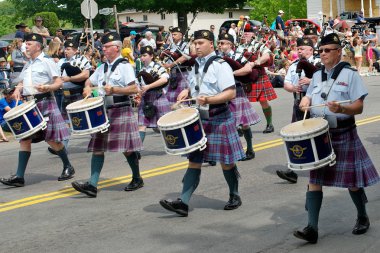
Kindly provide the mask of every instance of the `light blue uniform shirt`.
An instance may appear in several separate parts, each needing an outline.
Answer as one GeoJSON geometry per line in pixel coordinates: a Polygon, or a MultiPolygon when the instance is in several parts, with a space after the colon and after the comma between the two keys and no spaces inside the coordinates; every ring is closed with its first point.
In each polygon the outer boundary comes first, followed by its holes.
{"type": "Polygon", "coordinates": [[[103,82],[110,85],[114,87],[126,87],[130,83],[135,81],[135,72],[132,66],[127,62],[123,62],[118,65],[111,75],[111,69],[113,65],[117,59],[122,58],[121,56],[117,57],[112,63],[107,62],[98,67],[93,74],[89,78],[91,83],[95,86],[99,86],[99,94],[104,97],[105,93],[103,87],[103,82]],[[104,74],[104,68],[105,64],[108,64],[108,69],[106,74],[104,74]]]}
{"type": "MultiPolygon", "coordinates": [[[[360,98],[364,99],[368,94],[367,88],[365,87],[363,82],[357,71],[350,68],[343,68],[339,75],[332,85],[330,92],[328,92],[328,83],[332,81],[331,77],[335,67],[329,71],[324,70],[327,75],[327,81],[322,83],[322,70],[317,71],[313,76],[313,77],[306,94],[307,97],[311,98],[311,105],[323,104],[330,101],[336,101],[351,100],[352,103],[360,98]],[[321,96],[324,91],[328,95],[326,102],[321,96]]],[[[338,113],[334,113],[329,110],[327,106],[323,107],[311,108],[311,117],[318,117],[326,115],[334,116],[338,119],[345,119],[351,117],[350,115],[342,114],[338,113]]]]}
{"type": "Polygon", "coordinates": [[[59,76],[59,72],[58,72],[56,63],[50,58],[45,57],[45,54],[42,52],[37,58],[33,60],[31,59],[25,66],[20,76],[20,80],[22,80],[23,86],[23,95],[28,95],[37,94],[41,93],[34,88],[38,85],[45,84],[49,84],[53,83],[53,78],[59,76]]]}
{"type": "MultiPolygon", "coordinates": [[[[235,82],[233,72],[231,68],[228,63],[220,60],[214,60],[210,65],[208,69],[203,78],[203,82],[199,84],[199,92],[195,88],[197,84],[197,78],[195,74],[195,68],[194,66],[191,72],[188,78],[191,96],[195,98],[200,94],[208,96],[213,96],[218,94],[230,87],[235,86],[235,82]]],[[[208,59],[212,56],[217,55],[213,52],[207,56],[203,58],[195,58],[199,65],[198,73],[199,77],[200,81],[203,74],[203,70],[208,59]]]]}

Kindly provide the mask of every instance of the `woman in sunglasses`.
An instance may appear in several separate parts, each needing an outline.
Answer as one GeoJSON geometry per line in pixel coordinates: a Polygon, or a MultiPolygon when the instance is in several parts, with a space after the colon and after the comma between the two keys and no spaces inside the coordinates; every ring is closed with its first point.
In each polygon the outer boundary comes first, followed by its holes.
{"type": "Polygon", "coordinates": [[[320,57],[324,67],[314,74],[306,94],[300,102],[301,109],[315,104],[326,104],[325,107],[312,108],[310,112],[311,117],[324,117],[329,123],[332,145],[336,154],[336,164],[331,167],[327,166],[319,169],[310,171],[308,190],[306,194],[306,208],[308,212],[308,224],[303,230],[294,232],[294,236],[312,243],[316,243],[318,239],[318,219],[323,197],[322,186],[330,186],[347,188],[353,202],[357,209],[357,220],[352,232],[356,235],[366,233],[370,225],[366,209],[367,200],[364,188],[372,185],[380,181],[379,176],[360,139],[357,133],[354,115],[362,113],[363,109],[364,99],[368,94],[363,82],[356,70],[352,69],[345,64],[341,62],[342,52],[341,43],[337,34],[333,33],[322,38],[319,49],[320,57]],[[351,104],[339,104],[343,100],[350,100],[351,104]]]}

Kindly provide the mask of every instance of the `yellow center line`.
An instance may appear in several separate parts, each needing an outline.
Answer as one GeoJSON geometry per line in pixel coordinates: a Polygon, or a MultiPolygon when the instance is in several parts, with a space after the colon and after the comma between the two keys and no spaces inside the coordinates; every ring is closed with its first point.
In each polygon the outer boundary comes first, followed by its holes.
{"type": "MultiPolygon", "coordinates": [[[[42,194],[37,195],[16,200],[3,203],[0,204],[0,213],[16,209],[49,201],[81,194],[71,187],[67,187],[53,192],[42,194]]],[[[148,178],[166,174],[181,170],[183,170],[187,168],[188,161],[181,162],[172,164],[147,170],[141,172],[142,178],[148,178]]],[[[100,189],[122,184],[130,182],[132,176],[130,173],[129,175],[103,180],[99,182],[98,189],[100,189]]],[[[256,144],[254,146],[255,151],[259,151],[283,145],[284,141],[280,138],[256,144]]],[[[378,116],[371,117],[364,119],[358,120],[356,123],[358,126],[375,122],[380,121],[380,115],[378,116]]]]}

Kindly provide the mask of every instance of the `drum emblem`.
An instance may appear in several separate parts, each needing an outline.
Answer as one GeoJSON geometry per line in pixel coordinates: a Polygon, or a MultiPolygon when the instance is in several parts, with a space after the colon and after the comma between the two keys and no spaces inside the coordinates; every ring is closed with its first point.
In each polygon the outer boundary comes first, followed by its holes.
{"type": "Polygon", "coordinates": [[[81,126],[80,125],[80,123],[82,119],[77,117],[73,117],[72,120],[73,125],[77,127],[81,126]]]}
{"type": "Polygon", "coordinates": [[[297,157],[298,158],[299,158],[303,155],[304,151],[305,150],[308,148],[302,148],[302,147],[298,145],[295,145],[291,148],[290,149],[293,153],[293,155],[297,157]]]}
{"type": "Polygon", "coordinates": [[[97,111],[97,116],[102,116],[103,114],[104,113],[100,110],[101,111],[97,111]]]}
{"type": "Polygon", "coordinates": [[[38,115],[36,111],[34,111],[33,114],[33,116],[37,116],[38,115]]]}
{"type": "Polygon", "coordinates": [[[175,144],[177,139],[179,138],[172,135],[167,135],[166,134],[165,139],[170,145],[174,145],[175,144]]]}
{"type": "Polygon", "coordinates": [[[15,122],[12,126],[16,131],[20,131],[22,127],[22,122],[15,122]]]}

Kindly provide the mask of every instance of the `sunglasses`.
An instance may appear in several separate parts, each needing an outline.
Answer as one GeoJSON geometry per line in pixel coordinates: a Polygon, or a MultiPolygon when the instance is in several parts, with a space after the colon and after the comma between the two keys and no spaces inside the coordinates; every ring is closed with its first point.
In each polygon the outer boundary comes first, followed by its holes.
{"type": "Polygon", "coordinates": [[[220,42],[220,41],[216,44],[220,45],[218,44],[223,45],[228,45],[230,43],[228,42],[220,42]]]}
{"type": "Polygon", "coordinates": [[[324,52],[327,53],[329,53],[334,50],[338,50],[340,48],[326,48],[322,49],[318,49],[318,53],[320,54],[324,52]]]}

